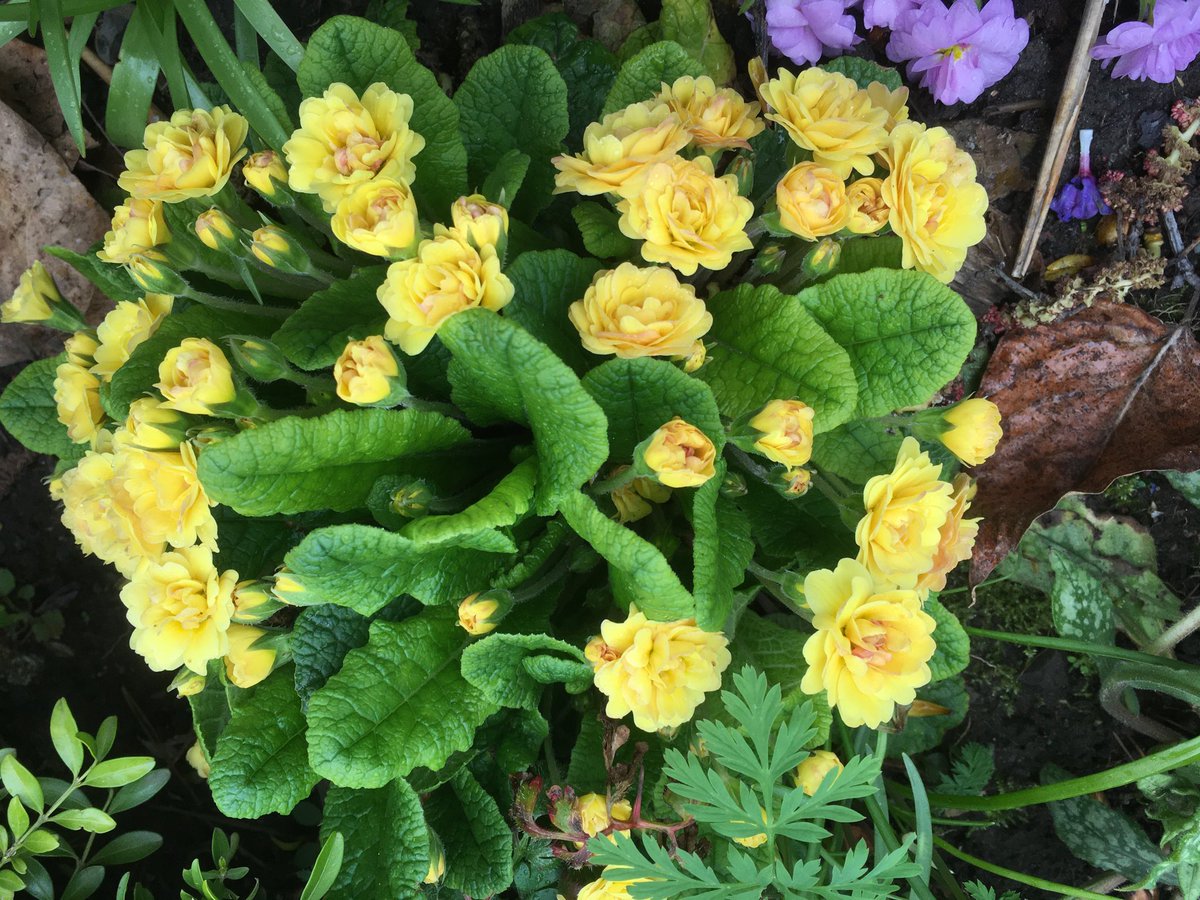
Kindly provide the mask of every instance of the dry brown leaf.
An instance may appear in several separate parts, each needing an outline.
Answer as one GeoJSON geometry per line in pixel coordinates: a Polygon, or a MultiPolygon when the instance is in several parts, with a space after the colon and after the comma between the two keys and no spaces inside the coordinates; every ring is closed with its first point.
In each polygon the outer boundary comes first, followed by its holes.
{"type": "Polygon", "coordinates": [[[1189,328],[1170,326],[1132,305],[1099,303],[1062,322],[1008,333],[996,349],[978,392],[1000,406],[1005,434],[994,456],[977,471],[979,491],[972,508],[984,517],[971,567],[971,581],[978,584],[1013,549],[1030,523],[1068,492],[1099,492],[1121,475],[1153,469],[1200,469],[1200,348],[1189,328]]]}

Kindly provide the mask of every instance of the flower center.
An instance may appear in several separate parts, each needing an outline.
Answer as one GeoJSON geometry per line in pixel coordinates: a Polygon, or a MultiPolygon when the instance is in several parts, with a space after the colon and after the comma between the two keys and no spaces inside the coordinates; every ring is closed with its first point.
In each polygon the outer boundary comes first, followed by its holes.
{"type": "Polygon", "coordinates": [[[952,57],[954,61],[961,60],[969,48],[961,44],[956,44],[938,51],[943,57],[952,57]]]}

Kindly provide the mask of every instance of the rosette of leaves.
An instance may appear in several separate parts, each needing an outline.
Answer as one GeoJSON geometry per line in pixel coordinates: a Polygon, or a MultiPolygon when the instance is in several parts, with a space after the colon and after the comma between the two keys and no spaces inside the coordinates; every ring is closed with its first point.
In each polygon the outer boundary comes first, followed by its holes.
{"type": "MultiPolygon", "coordinates": [[[[387,268],[330,244],[315,204],[255,213],[279,218],[314,247],[318,279],[283,279],[216,258],[191,232],[199,208],[189,201],[165,207],[170,231],[195,255],[191,292],[102,388],[104,409],[119,422],[135,398],[152,393],[163,354],[189,336],[228,345],[232,335],[274,345],[285,364],[272,382],[250,369],[240,372],[263,409],[259,421],[225,419],[226,434],[205,433],[198,447],[200,481],[217,506],[219,569],[236,569],[241,579],[268,578],[285,566],[291,605],[264,623],[280,661],[269,678],[248,691],[232,688],[219,664],[190,701],[220,810],[243,819],[289,811],[325,781],[323,836],[342,833],[346,852],[330,896],[412,896],[428,873],[432,846],[445,848],[445,886],[476,897],[497,893],[513,882],[513,838],[504,811],[513,800],[506,780],[557,748],[577,789],[605,779],[592,724],[599,706],[582,648],[606,617],[619,619],[630,603],[657,620],[689,619],[730,636],[734,665],[753,664],[777,687],[784,708],[800,705],[805,630],[769,617],[752,603],[762,584],[755,572],[814,569],[855,552],[840,506],[817,491],[794,499],[781,490],[781,473],[726,446],[729,424],[776,398],[799,398],[816,410],[814,463],[854,486],[891,467],[900,438],[886,419],[894,410],[924,405],[958,372],[975,340],[975,321],[959,296],[926,274],[900,270],[894,239],[847,240],[837,270],[793,293],[734,267],[710,280],[708,364],[692,375],[666,359],[604,359],[585,352],[566,314],[600,269],[641,258],[610,217],[584,214],[553,197],[553,156],[578,150],[578,124],[597,114],[591,71],[612,70],[612,85],[600,110],[646,99],[680,74],[698,75],[705,50],[657,40],[615,62],[567,27],[550,39],[536,28],[477,62],[451,100],[416,58],[402,33],[361,19],[337,16],[314,33],[294,71],[269,65],[254,104],[242,103],[256,145],[276,146],[294,124],[296,103],[342,81],[358,92],[376,81],[413,97],[412,128],[425,138],[413,188],[422,217],[444,222],[454,198],[475,190],[509,208],[510,224],[504,269],[516,292],[501,314],[472,309],[449,318],[425,352],[405,359],[410,397],[403,408],[357,409],[334,399],[330,369],[348,341],[382,333],[387,316],[375,297],[387,268]],[[681,489],[640,523],[622,524],[595,483],[633,460],[634,447],[676,415],[702,429],[722,454],[717,477],[697,489],[681,489]],[[516,604],[492,634],[476,639],[457,625],[456,607],[467,595],[490,590],[511,591],[516,604]],[[393,506],[397,491],[416,485],[427,499],[423,517],[403,518],[393,506]]],[[[27,446],[72,466],[82,454],[55,419],[53,359],[23,370],[0,399],[0,422],[27,446]]],[[[783,146],[770,131],[735,153],[753,167],[758,214],[784,167],[783,146]]],[[[117,300],[140,294],[122,270],[86,255],[56,251],[117,300]]],[[[806,744],[825,740],[830,710],[814,697],[806,744]]],[[[964,634],[934,671],[948,680],[966,663],[964,634]]],[[[948,682],[957,714],[966,712],[962,686],[948,682]]],[[[942,609],[938,631],[954,632],[954,615],[942,609]]],[[[699,715],[727,715],[715,696],[699,715]]],[[[670,738],[649,735],[659,760],[670,738]]]]}

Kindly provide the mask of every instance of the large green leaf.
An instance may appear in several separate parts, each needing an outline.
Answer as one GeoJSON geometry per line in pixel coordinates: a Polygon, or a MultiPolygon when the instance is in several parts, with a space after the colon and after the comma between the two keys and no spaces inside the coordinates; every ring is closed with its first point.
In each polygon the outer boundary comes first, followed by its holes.
{"type": "Polygon", "coordinates": [[[957,375],[974,345],[976,330],[975,316],[956,293],[928,274],[912,270],[876,269],[864,273],[839,275],[796,296],[838,344],[848,351],[858,379],[857,416],[880,416],[897,409],[928,403],[934,393],[957,375]]]}
{"type": "Polygon", "coordinates": [[[1093,571],[1077,564],[1071,555],[1052,548],[1048,556],[1054,576],[1050,594],[1052,617],[1055,628],[1063,637],[1101,644],[1113,644],[1115,639],[1115,626],[1112,597],[1108,587],[1096,577],[1093,571]]]}
{"type": "Polygon", "coordinates": [[[342,865],[329,896],[333,900],[362,900],[366,898],[383,897],[400,899],[421,896],[420,885],[429,868],[429,841],[424,812],[418,794],[402,779],[397,778],[377,789],[357,790],[333,786],[325,798],[321,834],[323,841],[336,831],[343,835],[345,848],[342,865]]]}
{"type": "Polygon", "coordinates": [[[706,74],[704,65],[692,56],[675,41],[659,41],[646,47],[624,63],[618,73],[604,105],[603,112],[607,115],[633,103],[647,100],[657,94],[663,83],[670,84],[683,75],[698,77],[706,74]]]}
{"type": "Polygon", "coordinates": [[[470,441],[469,433],[457,422],[432,411],[359,409],[337,410],[315,418],[287,417],[244,432],[204,450],[199,459],[199,475],[210,498],[245,515],[258,516],[328,509],[343,511],[363,506],[375,479],[384,473],[421,472],[423,461],[470,441]]]}
{"type": "Polygon", "coordinates": [[[311,533],[284,558],[290,576],[304,588],[303,599],[306,604],[333,603],[351,608],[363,615],[371,615],[398,596],[408,594],[429,605],[459,600],[471,593],[489,588],[491,577],[511,556],[464,547],[455,543],[421,544],[400,534],[373,526],[348,524],[320,528],[311,533]]]}
{"type": "Polygon", "coordinates": [[[398,623],[378,621],[371,626],[368,644],[347,654],[341,670],[310,698],[307,713],[310,763],[319,774],[345,787],[378,787],[421,766],[437,771],[454,752],[470,747],[476,728],[498,708],[463,678],[459,670],[461,652],[470,638],[458,625],[454,609],[430,609],[398,623]]]}
{"type": "Polygon", "coordinates": [[[540,659],[550,659],[567,664],[561,671],[569,676],[572,687],[589,684],[591,679],[591,666],[578,648],[544,634],[521,634],[497,633],[487,636],[469,646],[463,653],[461,668],[463,678],[483,692],[491,702],[503,707],[537,710],[546,683],[533,676],[540,670],[535,663],[540,659]]]}
{"type": "Polygon", "coordinates": [[[446,870],[443,882],[448,887],[474,897],[485,897],[502,892],[511,884],[513,875],[513,833],[496,803],[466,769],[462,769],[446,784],[436,790],[428,799],[426,813],[429,825],[442,841],[446,858],[446,870]]]}
{"type": "Polygon", "coordinates": [[[231,713],[227,692],[220,678],[221,661],[217,660],[209,663],[208,676],[202,690],[187,697],[191,711],[194,731],[207,757],[211,759],[217,753],[217,742],[231,720],[231,713]]]}
{"type": "Polygon", "coordinates": [[[241,580],[259,578],[271,574],[277,569],[280,558],[295,541],[297,534],[289,524],[275,519],[258,519],[243,517],[224,507],[218,507],[213,512],[217,523],[220,540],[220,549],[213,562],[219,571],[232,570],[237,572],[241,580]]]}
{"type": "Polygon", "coordinates": [[[903,441],[903,434],[878,420],[868,419],[855,419],[834,429],[814,436],[813,460],[819,468],[856,483],[863,484],[873,476],[891,471],[903,441]]]}
{"type": "Polygon", "coordinates": [[[573,302],[581,300],[600,266],[599,262],[561,250],[523,252],[505,271],[516,288],[514,298],[504,311],[504,316],[516,322],[550,349],[577,372],[582,372],[596,362],[596,358],[583,348],[579,334],[568,318],[569,307],[573,302]]]}
{"type": "Polygon", "coordinates": [[[753,538],[761,552],[801,571],[814,568],[834,568],[840,558],[854,555],[856,551],[852,532],[843,522],[836,506],[822,494],[812,490],[804,497],[788,500],[761,482],[747,477],[747,493],[736,502],[749,517],[753,538]]]}
{"type": "Polygon", "coordinates": [[[538,464],[536,458],[530,457],[520,464],[496,485],[488,495],[456,514],[426,516],[411,523],[402,530],[403,535],[418,545],[436,545],[450,542],[461,543],[466,539],[492,538],[487,545],[500,547],[514,553],[517,549],[511,539],[496,530],[517,523],[529,510],[534,497],[538,464]]]}
{"type": "Polygon", "coordinates": [[[675,41],[704,66],[706,73],[719,85],[729,84],[735,74],[734,58],[732,49],[720,33],[709,0],[664,0],[660,20],[662,35],[667,41],[675,41]]]}
{"type": "Polygon", "coordinates": [[[693,495],[692,522],[694,532],[693,549],[693,592],[695,597],[697,625],[705,630],[716,631],[722,630],[732,609],[734,591],[745,579],[746,569],[754,555],[755,545],[752,539],[749,519],[735,503],[720,494],[724,466],[722,462],[717,475],[699,488],[693,495]]]}
{"type": "Polygon", "coordinates": [[[302,369],[315,370],[333,365],[349,341],[382,334],[388,318],[376,295],[376,290],[385,278],[386,267],[372,267],[359,270],[348,279],[336,281],[329,287],[312,295],[285,321],[272,338],[288,359],[302,369]]]}
{"type": "Polygon", "coordinates": [[[619,258],[624,259],[632,257],[637,248],[636,242],[622,233],[619,228],[619,215],[607,205],[591,201],[584,201],[573,206],[571,212],[578,228],[585,247],[590,254],[603,259],[619,258]]]}
{"type": "Polygon", "coordinates": [[[551,350],[520,327],[486,310],[469,310],[456,315],[443,324],[439,335],[454,357],[449,372],[454,399],[467,414],[481,425],[513,420],[530,426],[539,464],[536,510],[541,515],[551,515],[565,496],[570,495],[595,474],[608,455],[605,418],[600,408],[583,388],[575,374],[551,350]]]}
{"type": "Polygon", "coordinates": [[[700,429],[713,441],[719,454],[725,443],[725,430],[711,389],[703,382],[689,376],[676,366],[663,360],[649,358],[627,359],[616,358],[609,361],[588,372],[583,381],[584,387],[600,405],[608,421],[610,451],[614,460],[629,461],[635,446],[677,415],[700,429]]]}
{"type": "Polygon", "coordinates": [[[866,89],[872,82],[880,82],[890,90],[898,90],[904,84],[897,69],[882,66],[870,60],[850,55],[844,55],[824,64],[822,68],[827,71],[839,72],[857,82],[860,88],[866,89]]]}
{"type": "Polygon", "coordinates": [[[934,596],[930,596],[926,601],[923,608],[937,623],[933,636],[936,642],[935,653],[928,663],[932,674],[931,682],[937,682],[956,675],[965,669],[970,659],[970,645],[969,638],[955,614],[948,609],[934,596]]]}
{"type": "Polygon", "coordinates": [[[253,693],[233,710],[231,720],[217,741],[209,783],[216,805],[224,814],[237,818],[258,818],[272,812],[287,814],[308,795],[319,779],[309,766],[305,735],[306,723],[294,688],[292,672],[285,668],[276,671],[254,689],[253,693]]]}
{"type": "Polygon", "coordinates": [[[318,96],[333,82],[347,83],[360,94],[373,82],[385,82],[392,90],[412,96],[414,106],[409,126],[426,140],[425,148],[415,157],[416,175],[413,191],[426,213],[436,219],[443,219],[455,199],[466,192],[467,155],[460,132],[458,110],[442,90],[434,74],[417,61],[410,46],[401,33],[355,17],[335,16],[323,24],[310,38],[297,74],[300,89],[305,96],[318,96]]]}
{"type": "Polygon", "coordinates": [[[96,256],[99,243],[82,254],[64,247],[53,246],[45,248],[48,254],[68,263],[109,298],[115,301],[140,300],[146,293],[134,283],[123,266],[104,262],[96,256]]]}
{"type": "Polygon", "coordinates": [[[667,621],[690,617],[695,614],[695,601],[661,552],[654,546],[630,529],[604,516],[592,499],[579,492],[567,497],[561,505],[561,512],[570,526],[607,560],[614,574],[620,577],[632,601],[651,619],[667,621]]]}
{"type": "Polygon", "coordinates": [[[710,384],[723,414],[732,418],[751,412],[773,399],[799,399],[815,409],[814,431],[818,433],[833,429],[850,418],[857,401],[857,381],[851,359],[796,298],[783,295],[771,285],[755,287],[744,284],[734,290],[723,292],[707,303],[715,322],[706,339],[717,341],[708,365],[699,370],[699,376],[710,384]]]}
{"type": "Polygon", "coordinates": [[[304,707],[312,694],[323,686],[328,679],[340,669],[345,656],[349,651],[365,645],[369,636],[370,620],[347,607],[333,604],[322,604],[301,610],[294,623],[290,643],[294,664],[294,687],[304,707]]]}
{"type": "Polygon", "coordinates": [[[482,185],[493,168],[506,153],[516,149],[529,156],[531,162],[513,212],[528,222],[548,203],[553,189],[554,168],[549,160],[562,151],[562,143],[569,129],[567,88],[555,65],[543,50],[529,45],[509,45],[502,47],[475,63],[455,95],[454,102],[459,112],[463,137],[469,154],[469,169],[472,185],[482,185]]]}
{"type": "Polygon", "coordinates": [[[0,424],[25,447],[34,452],[65,458],[78,457],[79,451],[69,438],[65,427],[58,419],[57,408],[54,398],[54,381],[57,367],[66,361],[65,353],[53,357],[36,361],[26,366],[11,382],[0,396],[0,424]]]}

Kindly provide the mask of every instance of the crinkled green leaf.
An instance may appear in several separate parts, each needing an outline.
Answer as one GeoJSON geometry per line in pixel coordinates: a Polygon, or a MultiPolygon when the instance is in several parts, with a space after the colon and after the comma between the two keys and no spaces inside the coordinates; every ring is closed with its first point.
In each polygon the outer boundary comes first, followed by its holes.
{"type": "Polygon", "coordinates": [[[333,604],[323,604],[302,609],[294,622],[290,643],[294,664],[294,686],[302,706],[306,706],[310,696],[340,669],[345,656],[349,651],[365,645],[369,636],[370,620],[347,607],[333,604]]]}
{"type": "Polygon", "coordinates": [[[585,247],[590,254],[603,259],[618,258],[627,258],[632,256],[637,246],[635,242],[620,231],[618,225],[619,217],[613,209],[594,201],[583,201],[572,207],[571,213],[579,229],[585,247]]]}
{"type": "Polygon", "coordinates": [[[629,462],[635,447],[660,427],[678,416],[703,431],[713,442],[719,454],[724,445],[725,431],[712,391],[705,383],[689,376],[676,366],[663,360],[650,358],[625,359],[615,358],[588,372],[583,379],[583,386],[599,404],[608,421],[610,451],[614,460],[629,462]]]}
{"type": "Polygon", "coordinates": [[[678,43],[695,59],[703,64],[706,74],[712,77],[718,86],[728,84],[735,75],[733,51],[719,31],[709,0],[664,0],[659,21],[663,38],[678,43]]]}
{"type": "Polygon", "coordinates": [[[748,493],[736,501],[750,519],[752,535],[761,552],[801,571],[814,568],[834,568],[840,558],[856,555],[852,531],[843,523],[837,508],[823,495],[812,489],[805,497],[788,500],[760,482],[747,478],[748,493]]]}
{"type": "Polygon", "coordinates": [[[442,325],[439,335],[454,357],[449,372],[456,402],[479,425],[511,420],[530,426],[539,466],[536,509],[540,515],[551,515],[561,501],[593,476],[608,454],[605,416],[574,374],[549,348],[520,327],[486,310],[469,310],[452,317],[442,325]]]}
{"type": "Polygon", "coordinates": [[[376,291],[385,278],[386,267],[369,267],[355,272],[350,278],[337,281],[327,288],[311,295],[283,324],[271,338],[292,364],[306,370],[322,369],[333,365],[349,341],[382,334],[388,318],[387,313],[377,300],[376,291]]]}
{"type": "Polygon", "coordinates": [[[83,254],[61,247],[50,247],[44,248],[48,254],[66,262],[74,268],[106,296],[115,301],[140,300],[146,293],[134,283],[123,266],[102,261],[95,255],[101,245],[95,245],[83,254]]]}
{"type": "Polygon", "coordinates": [[[976,325],[974,315],[960,296],[928,274],[914,270],[876,269],[864,273],[839,275],[796,296],[834,340],[848,352],[858,380],[857,416],[881,416],[894,410],[927,403],[933,394],[957,375],[975,343],[976,325]]]}
{"type": "Polygon", "coordinates": [[[346,839],[342,865],[329,896],[330,900],[363,900],[376,897],[403,899],[421,895],[420,885],[428,870],[429,860],[428,830],[419,796],[403,779],[397,778],[377,789],[359,790],[333,786],[326,795],[321,830],[322,839],[338,831],[346,839]]]}
{"type": "Polygon", "coordinates": [[[427,822],[442,841],[446,859],[446,870],[443,883],[448,887],[473,897],[486,897],[503,891],[511,884],[513,875],[512,856],[513,839],[511,829],[496,804],[467,769],[458,772],[449,784],[443,785],[429,797],[426,807],[427,822]]]}
{"type": "Polygon", "coordinates": [[[501,707],[537,710],[545,683],[532,676],[523,664],[530,659],[544,656],[557,658],[575,665],[573,681],[590,682],[591,668],[581,651],[572,645],[543,634],[525,634],[493,633],[473,642],[463,653],[461,670],[464,678],[485,694],[490,701],[501,707]]]}
{"type": "Polygon", "coordinates": [[[218,507],[214,512],[220,538],[220,549],[213,561],[218,570],[235,570],[242,580],[257,578],[272,574],[277,567],[281,557],[296,540],[297,532],[288,523],[273,519],[255,519],[241,516],[224,507],[218,507]]]}
{"type": "Polygon", "coordinates": [[[820,469],[862,485],[872,477],[890,471],[893,467],[904,437],[902,433],[877,420],[867,419],[855,419],[827,432],[814,436],[813,461],[820,469]]]}
{"type": "Polygon", "coordinates": [[[710,354],[710,362],[698,371],[699,376],[712,387],[722,413],[732,418],[751,412],[773,399],[799,399],[815,409],[814,432],[819,433],[831,430],[849,419],[856,405],[858,388],[854,369],[847,351],[837,344],[797,298],[786,296],[770,285],[755,287],[745,284],[707,301],[715,322],[705,341],[717,342],[710,354]]]}
{"type": "Polygon", "coordinates": [[[0,425],[29,450],[62,458],[72,458],[80,455],[79,449],[70,440],[65,427],[58,419],[57,408],[54,398],[54,381],[57,367],[66,361],[65,353],[53,357],[36,361],[28,365],[13,379],[0,396],[0,425]]]}
{"type": "Polygon", "coordinates": [[[662,40],[645,47],[622,64],[604,105],[603,113],[607,115],[633,103],[647,100],[657,94],[663,83],[670,85],[678,78],[685,75],[697,77],[706,74],[704,65],[692,56],[679,44],[670,40],[662,40]]]}
{"type": "Polygon", "coordinates": [[[299,85],[305,97],[318,96],[333,82],[347,83],[360,94],[373,82],[384,82],[393,90],[411,96],[414,104],[409,126],[426,140],[425,146],[415,159],[416,179],[413,185],[414,194],[427,213],[440,220],[445,217],[452,202],[467,191],[467,155],[460,130],[458,110],[443,91],[434,74],[417,61],[409,44],[401,33],[357,17],[335,16],[324,23],[310,38],[297,74],[299,85]]]}
{"type": "Polygon", "coordinates": [[[455,610],[430,609],[398,623],[378,621],[371,625],[368,644],[347,654],[341,670],[310,698],[307,713],[310,763],[321,776],[345,787],[378,787],[421,766],[436,770],[454,753],[470,747],[476,728],[498,708],[483,693],[464,680],[459,670],[461,653],[470,637],[458,625],[455,610]]]}
{"type": "Polygon", "coordinates": [[[577,43],[580,37],[579,27],[563,12],[554,12],[542,15],[524,22],[509,32],[505,38],[505,43],[536,46],[546,52],[555,61],[577,43]]]}
{"type": "Polygon", "coordinates": [[[504,310],[504,316],[518,324],[548,347],[574,370],[581,373],[596,362],[596,357],[583,348],[579,334],[568,318],[569,304],[582,299],[600,266],[599,261],[577,256],[565,250],[523,252],[507,269],[506,273],[514,284],[515,297],[504,310]]]}
{"type": "Polygon", "coordinates": [[[746,569],[753,557],[755,549],[748,517],[734,502],[720,494],[724,466],[722,462],[717,475],[694,492],[692,505],[693,547],[693,592],[695,597],[697,625],[705,630],[716,631],[722,630],[732,609],[734,591],[745,579],[746,569]]]}
{"type": "Polygon", "coordinates": [[[471,440],[463,425],[438,413],[410,410],[357,409],[337,410],[315,418],[289,416],[246,431],[203,450],[199,462],[199,474],[210,499],[225,504],[245,515],[258,516],[328,509],[343,511],[363,506],[374,481],[382,474],[402,471],[420,475],[423,463],[441,453],[471,440]]]}
{"type": "Polygon", "coordinates": [[[215,755],[219,738],[231,720],[231,713],[227,693],[221,682],[219,673],[224,664],[219,660],[210,662],[204,687],[200,692],[189,695],[187,699],[191,710],[194,730],[208,760],[215,755]]]}
{"type": "Polygon", "coordinates": [[[842,242],[840,255],[833,273],[819,281],[824,281],[842,274],[851,274],[867,272],[875,268],[900,269],[902,264],[902,240],[894,234],[869,236],[858,236],[842,242]]]}
{"type": "Polygon", "coordinates": [[[276,671],[256,687],[253,693],[233,710],[231,721],[218,739],[209,782],[216,805],[224,814],[237,818],[258,818],[272,812],[287,814],[308,795],[319,779],[309,766],[305,734],[306,724],[294,686],[292,672],[285,668],[276,671]]]}
{"type": "Polygon", "coordinates": [[[591,544],[598,554],[606,559],[615,575],[621,576],[633,602],[651,619],[667,621],[690,617],[695,614],[695,600],[680,581],[678,576],[659,550],[632,530],[604,516],[592,499],[580,493],[567,496],[561,505],[561,512],[572,529],[591,544]]]}
{"type": "Polygon", "coordinates": [[[473,592],[488,589],[491,575],[509,560],[508,556],[464,547],[454,543],[422,545],[400,534],[372,526],[349,524],[321,528],[312,532],[284,558],[292,578],[304,588],[303,602],[307,604],[334,603],[348,607],[364,615],[371,615],[398,596],[407,593],[427,605],[456,601],[473,592]]]}
{"type": "Polygon", "coordinates": [[[525,186],[514,207],[514,212],[528,222],[549,202],[554,180],[554,168],[549,160],[560,152],[569,128],[566,85],[554,64],[543,50],[529,45],[507,45],[476,62],[455,94],[454,102],[459,112],[463,138],[468,151],[471,183],[480,186],[502,157],[511,150],[518,150],[529,156],[531,161],[525,180],[525,186]]]}
{"type": "Polygon", "coordinates": [[[519,465],[496,485],[491,492],[459,513],[427,516],[414,521],[402,530],[403,535],[419,545],[437,545],[452,542],[461,544],[464,539],[491,536],[499,540],[492,544],[509,552],[516,552],[517,548],[510,538],[496,530],[517,523],[530,509],[535,493],[538,463],[536,458],[530,457],[519,465]]]}
{"type": "Polygon", "coordinates": [[[511,207],[527,175],[531,162],[529,155],[513,148],[499,158],[481,186],[481,192],[489,199],[502,204],[507,208],[511,207]]]}
{"type": "Polygon", "coordinates": [[[933,682],[938,682],[957,674],[966,668],[970,659],[970,641],[956,615],[944,606],[936,597],[931,595],[926,601],[922,609],[937,622],[933,636],[936,642],[935,652],[929,663],[933,682]]]}
{"type": "Polygon", "coordinates": [[[589,124],[600,119],[604,102],[617,76],[620,64],[616,56],[597,40],[582,39],[554,61],[568,89],[568,101],[570,128],[568,140],[572,148],[581,142],[584,131],[589,124]]]}
{"type": "Polygon", "coordinates": [[[822,64],[822,68],[826,71],[838,72],[854,80],[860,88],[865,89],[873,82],[880,82],[890,90],[898,90],[903,83],[899,72],[895,68],[881,66],[871,60],[855,56],[845,55],[822,64]]]}
{"type": "Polygon", "coordinates": [[[1063,637],[1101,644],[1113,644],[1115,637],[1115,625],[1112,598],[1107,587],[1088,569],[1074,563],[1072,557],[1056,549],[1050,549],[1049,560],[1054,577],[1050,595],[1052,616],[1055,628],[1063,637]]]}

